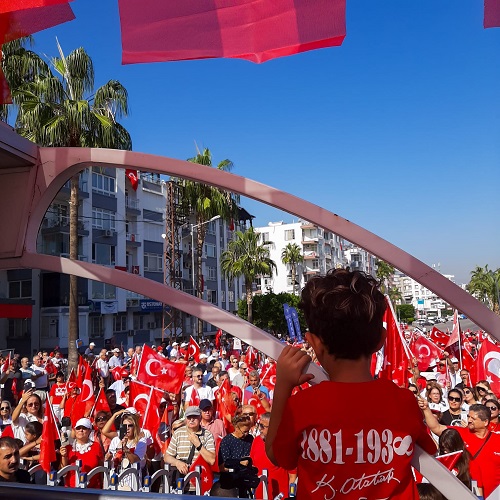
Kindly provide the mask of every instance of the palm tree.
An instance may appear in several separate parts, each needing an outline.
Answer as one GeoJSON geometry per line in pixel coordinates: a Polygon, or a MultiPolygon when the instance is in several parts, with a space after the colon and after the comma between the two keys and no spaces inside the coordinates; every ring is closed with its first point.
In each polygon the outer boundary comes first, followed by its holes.
{"type": "Polygon", "coordinates": [[[389,278],[393,276],[395,269],[393,266],[382,260],[377,260],[376,265],[377,266],[376,273],[377,277],[381,283],[380,290],[385,294],[389,289],[389,278]]]}
{"type": "Polygon", "coordinates": [[[487,264],[484,268],[477,266],[471,273],[471,278],[469,283],[467,286],[467,290],[479,300],[484,303],[493,311],[497,314],[500,314],[500,268],[495,271],[489,270],[487,264]]]}
{"type": "Polygon", "coordinates": [[[237,231],[235,235],[235,239],[229,242],[227,250],[221,255],[220,265],[223,275],[230,280],[243,276],[245,284],[247,307],[247,319],[251,324],[253,321],[253,315],[252,304],[253,300],[252,285],[256,277],[260,275],[272,276],[276,269],[276,265],[269,255],[269,250],[267,246],[272,243],[269,241],[260,241],[260,233],[256,232],[252,226],[244,232],[237,231]]]}
{"type": "MultiPolygon", "coordinates": [[[[65,57],[58,42],[59,57],[51,58],[50,65],[40,66],[39,71],[33,74],[31,79],[20,83],[12,89],[13,100],[18,110],[15,125],[16,131],[21,135],[42,146],[51,147],[98,147],[130,150],[132,146],[130,135],[116,120],[128,114],[128,102],[127,91],[118,81],[112,80],[100,87],[94,92],[94,72],[92,60],[83,48],[78,48],[65,57]]],[[[77,276],[70,276],[68,355],[70,366],[75,367],[79,361],[76,346],[78,334],[77,276]]],[[[78,237],[79,173],[71,178],[70,209],[70,259],[78,260],[78,237]]],[[[15,81],[14,75],[9,76],[7,81],[15,81]]]]}
{"type": "Polygon", "coordinates": [[[400,291],[397,287],[392,287],[388,290],[387,295],[388,295],[390,300],[391,300],[391,303],[395,305],[397,302],[402,300],[402,295],[400,291]]]}
{"type": "Polygon", "coordinates": [[[296,287],[297,265],[303,262],[304,259],[299,245],[295,243],[288,243],[281,253],[281,259],[283,264],[290,266],[291,273],[292,289],[292,294],[295,294],[296,287]]]}
{"type": "MultiPolygon", "coordinates": [[[[195,276],[196,286],[193,295],[202,298],[202,262],[203,244],[205,239],[208,221],[218,215],[225,220],[229,220],[235,218],[238,210],[239,196],[221,189],[201,183],[183,179],[176,179],[182,189],[182,202],[185,212],[194,214],[196,222],[191,230],[196,230],[196,238],[195,269],[191,269],[195,276]]],[[[202,153],[198,150],[196,157],[187,160],[201,165],[212,167],[212,155],[209,149],[205,148],[202,153]]],[[[224,159],[215,168],[225,171],[231,171],[234,163],[228,159],[224,159]]],[[[198,319],[198,334],[202,334],[202,321],[198,319]]],[[[190,250],[194,252],[195,248],[190,250]]]]}

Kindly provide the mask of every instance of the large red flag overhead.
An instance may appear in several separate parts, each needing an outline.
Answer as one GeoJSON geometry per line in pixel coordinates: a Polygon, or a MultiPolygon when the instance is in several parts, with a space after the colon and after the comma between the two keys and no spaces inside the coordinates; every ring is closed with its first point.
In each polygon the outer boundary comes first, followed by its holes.
{"type": "Polygon", "coordinates": [[[475,383],[481,380],[487,380],[490,384],[492,391],[498,396],[500,396],[500,347],[488,340],[484,340],[478,352],[475,364],[475,377],[473,377],[475,383]]]}
{"type": "Polygon", "coordinates": [[[436,327],[433,327],[430,334],[429,333],[429,338],[439,347],[440,347],[444,348],[448,342],[449,338],[449,335],[444,332],[443,332],[436,327]]]}
{"type": "Polygon", "coordinates": [[[484,17],[483,24],[484,28],[500,27],[500,0],[484,0],[484,17]]]}
{"type": "Polygon", "coordinates": [[[184,363],[175,363],[168,360],[148,346],[144,344],[140,363],[137,374],[137,379],[144,383],[172,393],[180,393],[184,379],[185,371],[187,365],[184,363]]]}
{"type": "Polygon", "coordinates": [[[205,0],[160,1],[154,0],[119,0],[122,40],[122,60],[123,64],[213,58],[238,58],[260,63],[275,58],[315,49],[341,45],[346,35],[345,20],[345,0],[232,0],[205,0]]]}

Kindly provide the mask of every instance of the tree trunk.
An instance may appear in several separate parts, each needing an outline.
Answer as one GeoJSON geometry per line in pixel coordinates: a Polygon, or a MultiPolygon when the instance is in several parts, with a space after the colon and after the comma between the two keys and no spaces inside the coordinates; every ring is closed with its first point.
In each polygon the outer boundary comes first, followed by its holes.
{"type": "Polygon", "coordinates": [[[245,286],[246,290],[247,310],[247,320],[249,323],[253,323],[253,301],[252,286],[252,282],[245,281],[245,286]]]}
{"type": "MultiPolygon", "coordinates": [[[[68,344],[68,355],[69,371],[73,368],[75,372],[78,365],[78,354],[76,342],[79,337],[79,318],[78,295],[78,280],[77,276],[70,275],[69,288],[69,321],[68,344]]],[[[71,188],[69,205],[70,207],[70,236],[69,240],[70,248],[70,260],[78,260],[78,217],[79,195],[79,174],[75,174],[71,179],[71,188]]]]}
{"type": "Polygon", "coordinates": [[[292,295],[296,294],[296,286],[297,288],[296,281],[296,264],[292,264],[291,270],[292,288],[292,295]]]}
{"type": "MultiPolygon", "coordinates": [[[[196,255],[197,259],[196,268],[197,272],[196,281],[197,285],[196,296],[201,299],[203,299],[203,288],[202,259],[203,245],[205,234],[205,227],[203,224],[204,221],[202,220],[197,221],[199,225],[197,231],[197,236],[196,255]]],[[[197,332],[198,340],[203,337],[203,320],[196,318],[197,324],[197,332]]]]}

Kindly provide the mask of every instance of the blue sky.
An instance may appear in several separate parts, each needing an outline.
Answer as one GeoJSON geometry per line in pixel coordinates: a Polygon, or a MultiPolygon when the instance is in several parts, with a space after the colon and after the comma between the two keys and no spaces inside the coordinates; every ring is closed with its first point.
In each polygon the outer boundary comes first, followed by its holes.
{"type": "MultiPolygon", "coordinates": [[[[184,159],[195,155],[195,144],[210,148],[216,162],[228,157],[235,163],[235,172],[310,200],[374,232],[430,265],[440,263],[442,272],[456,275],[458,282],[467,282],[470,271],[477,265],[500,268],[500,29],[482,29],[483,1],[452,0],[347,0],[347,36],[342,47],[313,51],[257,65],[246,61],[222,59],[122,66],[120,33],[117,0],[75,0],[72,4],[77,19],[35,35],[35,50],[51,56],[56,54],[56,35],[66,53],[82,45],[94,60],[97,86],[116,78],[128,88],[131,114],[123,123],[132,135],[134,150],[184,159]]],[[[243,204],[256,217],[255,226],[278,220],[291,221],[292,216],[249,200],[243,204]]]]}

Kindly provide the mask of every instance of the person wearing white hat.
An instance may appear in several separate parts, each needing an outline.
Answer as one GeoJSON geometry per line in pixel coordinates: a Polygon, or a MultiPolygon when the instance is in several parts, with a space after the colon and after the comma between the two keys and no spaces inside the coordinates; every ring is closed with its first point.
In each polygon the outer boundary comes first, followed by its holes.
{"type": "Polygon", "coordinates": [[[95,344],[94,342],[90,342],[89,346],[85,351],[85,355],[95,355],[94,350],[95,344]]]}
{"type": "Polygon", "coordinates": [[[113,352],[113,356],[109,359],[108,366],[109,364],[109,369],[111,370],[117,367],[121,367],[123,363],[121,358],[120,356],[120,352],[121,352],[119,348],[114,348],[112,352],[113,352]]]}
{"type": "Polygon", "coordinates": [[[170,351],[169,356],[170,358],[174,357],[177,358],[178,354],[178,348],[179,344],[177,342],[173,342],[172,345],[172,347],[170,351]]]}
{"type": "MultiPolygon", "coordinates": [[[[103,465],[104,459],[102,448],[99,443],[90,439],[90,435],[92,430],[92,422],[87,418],[80,418],[74,427],[76,436],[72,443],[66,446],[61,446],[60,451],[62,467],[75,464],[77,460],[82,460],[82,465],[79,471],[88,473],[95,467],[103,465]]],[[[89,480],[88,487],[102,489],[102,476],[98,474],[89,480]]],[[[66,485],[72,487],[76,487],[76,479],[75,472],[73,471],[66,476],[66,485]]]]}

